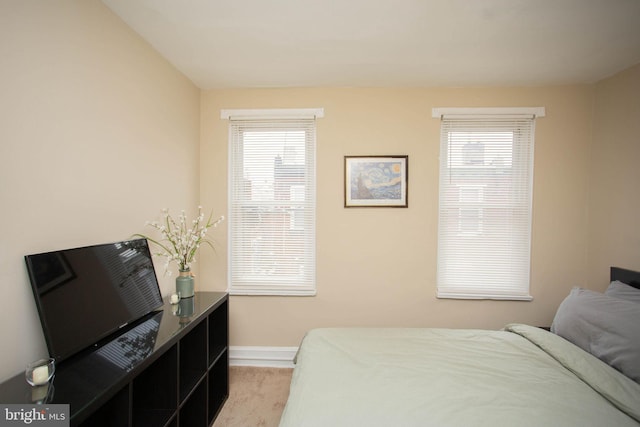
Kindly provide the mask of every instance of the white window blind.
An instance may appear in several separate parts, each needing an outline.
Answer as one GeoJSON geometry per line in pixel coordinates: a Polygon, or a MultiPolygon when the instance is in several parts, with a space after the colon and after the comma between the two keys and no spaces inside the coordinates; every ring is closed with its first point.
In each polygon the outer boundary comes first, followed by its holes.
{"type": "Polygon", "coordinates": [[[534,138],[535,113],[544,115],[544,110],[536,109],[534,114],[505,114],[492,108],[489,115],[476,108],[472,114],[454,111],[441,115],[440,169],[437,293],[439,298],[515,299],[530,300],[529,287],[534,138]]]}
{"type": "Polygon", "coordinates": [[[231,294],[280,295],[315,295],[315,212],[316,186],[315,179],[315,117],[305,114],[301,117],[292,117],[288,109],[277,115],[279,110],[260,110],[251,115],[251,110],[242,110],[240,117],[234,117],[233,112],[228,113],[230,134],[230,204],[229,221],[230,243],[229,290],[231,294]]]}

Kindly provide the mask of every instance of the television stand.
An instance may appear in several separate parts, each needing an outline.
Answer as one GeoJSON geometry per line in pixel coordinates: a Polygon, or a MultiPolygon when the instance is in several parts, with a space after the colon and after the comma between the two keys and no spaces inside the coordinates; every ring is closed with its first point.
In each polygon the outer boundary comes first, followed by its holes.
{"type": "MultiPolygon", "coordinates": [[[[228,294],[219,292],[197,292],[194,297],[181,300],[176,306],[165,301],[163,310],[149,316],[126,331],[119,333],[102,345],[93,347],[58,364],[45,403],[70,405],[70,425],[82,427],[201,427],[211,426],[227,398],[229,389],[228,348],[228,294]]],[[[30,404],[44,399],[42,395],[34,395],[22,372],[0,385],[0,403],[30,404]]]]}

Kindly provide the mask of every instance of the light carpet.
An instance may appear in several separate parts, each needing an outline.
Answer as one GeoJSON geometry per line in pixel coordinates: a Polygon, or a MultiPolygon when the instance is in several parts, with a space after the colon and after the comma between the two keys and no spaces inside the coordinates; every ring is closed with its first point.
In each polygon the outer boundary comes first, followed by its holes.
{"type": "Polygon", "coordinates": [[[289,394],[289,387],[293,369],[230,366],[229,379],[230,386],[229,397],[212,427],[277,427],[289,394]]]}

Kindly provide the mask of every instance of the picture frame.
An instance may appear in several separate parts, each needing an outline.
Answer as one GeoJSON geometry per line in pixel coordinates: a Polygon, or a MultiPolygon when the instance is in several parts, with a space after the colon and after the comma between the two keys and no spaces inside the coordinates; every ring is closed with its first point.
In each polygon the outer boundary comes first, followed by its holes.
{"type": "Polygon", "coordinates": [[[387,207],[408,208],[408,155],[373,155],[371,156],[344,156],[344,207],[387,207]]]}

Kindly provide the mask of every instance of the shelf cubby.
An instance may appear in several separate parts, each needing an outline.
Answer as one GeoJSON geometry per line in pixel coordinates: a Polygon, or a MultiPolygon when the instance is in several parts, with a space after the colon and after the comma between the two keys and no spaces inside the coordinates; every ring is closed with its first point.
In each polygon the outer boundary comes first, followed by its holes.
{"type": "Polygon", "coordinates": [[[208,319],[209,327],[209,365],[212,365],[216,360],[228,346],[228,301],[226,301],[221,304],[219,308],[209,315],[208,319]]]}
{"type": "Polygon", "coordinates": [[[185,403],[180,410],[179,419],[181,426],[202,426],[209,425],[207,422],[207,407],[206,402],[207,398],[206,394],[207,390],[205,381],[202,381],[196,388],[185,403]]]}
{"type": "Polygon", "coordinates": [[[180,340],[179,345],[179,356],[180,360],[179,367],[180,402],[182,402],[194,388],[194,387],[204,376],[207,370],[207,322],[200,322],[200,323],[180,340]]]}
{"type": "Polygon", "coordinates": [[[225,350],[220,356],[209,371],[208,378],[208,387],[209,395],[208,402],[209,424],[211,424],[221,409],[227,398],[229,393],[228,351],[225,350]]]}
{"type": "Polygon", "coordinates": [[[177,384],[178,370],[177,366],[178,350],[177,345],[175,345],[154,362],[133,381],[133,427],[163,426],[171,419],[177,408],[177,384]]]}
{"type": "Polygon", "coordinates": [[[83,427],[118,427],[130,425],[130,404],[130,387],[127,385],[105,404],[103,405],[86,420],[80,425],[83,427]]]}

